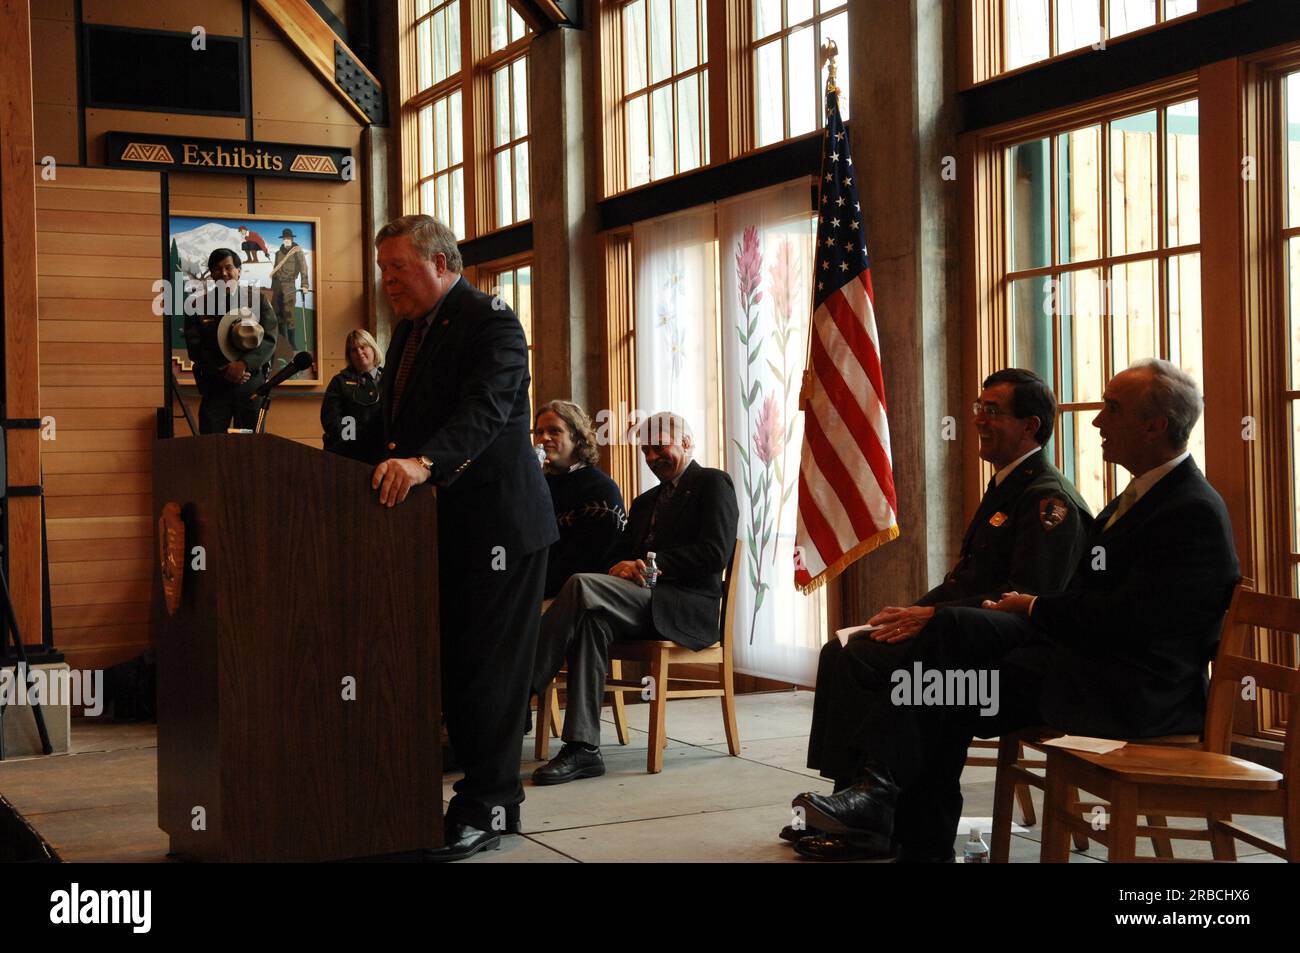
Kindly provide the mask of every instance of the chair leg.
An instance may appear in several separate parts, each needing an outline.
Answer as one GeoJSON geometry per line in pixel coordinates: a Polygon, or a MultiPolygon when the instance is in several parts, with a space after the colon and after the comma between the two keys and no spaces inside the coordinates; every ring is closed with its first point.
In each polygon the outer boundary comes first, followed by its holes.
{"type": "MultiPolygon", "coordinates": [[[[1074,848],[1080,852],[1087,850],[1089,846],[1089,840],[1087,836],[1078,832],[1074,832],[1072,836],[1074,848]]],[[[1080,800],[1079,792],[1077,788],[1071,787],[1068,795],[1071,802],[1076,802],[1080,800]]]]}
{"type": "Polygon", "coordinates": [[[663,751],[667,741],[666,736],[667,654],[666,650],[659,650],[653,656],[650,666],[650,674],[653,693],[650,701],[647,773],[661,773],[663,766],[663,751]]]}
{"type": "Polygon", "coordinates": [[[1120,862],[1131,862],[1136,856],[1137,823],[1136,806],[1136,789],[1129,785],[1116,782],[1109,793],[1109,813],[1107,831],[1109,837],[1108,860],[1113,863],[1120,862]]]}
{"type": "Polygon", "coordinates": [[[549,693],[550,697],[550,708],[551,736],[558,738],[561,736],[562,720],[561,711],[558,702],[558,690],[549,693]]]}
{"type": "Polygon", "coordinates": [[[1012,801],[1020,786],[1016,784],[1006,768],[1015,764],[1019,757],[1020,744],[1008,737],[999,739],[998,766],[995,780],[990,855],[990,863],[1009,863],[1009,853],[1012,801]]]}
{"type": "MultiPolygon", "coordinates": [[[[1219,824],[1232,821],[1232,814],[1227,814],[1212,813],[1207,815],[1207,825],[1210,832],[1210,840],[1213,859],[1220,861],[1235,861],[1237,858],[1235,846],[1235,839],[1231,833],[1221,828],[1219,824]]],[[[1289,846],[1292,842],[1288,836],[1286,842],[1289,846]]]]}
{"type": "Polygon", "coordinates": [[[549,761],[549,745],[553,723],[553,713],[558,707],[556,682],[553,678],[547,685],[539,699],[535,740],[535,759],[541,761],[549,761]]]}
{"type": "MultiPolygon", "coordinates": [[[[1150,838],[1155,856],[1164,859],[1171,859],[1175,857],[1171,839],[1166,836],[1153,836],[1150,838]]],[[[1165,816],[1147,814],[1146,818],[1148,826],[1168,826],[1168,820],[1165,816]]]]}
{"type": "Polygon", "coordinates": [[[1067,863],[1069,859],[1070,835],[1064,821],[1067,816],[1073,788],[1064,781],[1060,771],[1054,772],[1049,769],[1046,776],[1042,821],[1040,856],[1040,863],[1067,863]]]}
{"type": "Polygon", "coordinates": [[[732,679],[728,678],[724,670],[724,666],[720,665],[719,670],[722,674],[724,694],[721,698],[722,713],[729,752],[733,756],[738,756],[740,748],[740,741],[736,713],[734,687],[732,679]]]}
{"type": "MultiPolygon", "coordinates": [[[[617,735],[620,744],[626,746],[629,742],[629,735],[624,697],[623,692],[618,690],[611,692],[612,697],[611,706],[614,718],[617,735]]],[[[615,659],[611,661],[611,679],[620,681],[623,677],[621,660],[615,659]]]]}

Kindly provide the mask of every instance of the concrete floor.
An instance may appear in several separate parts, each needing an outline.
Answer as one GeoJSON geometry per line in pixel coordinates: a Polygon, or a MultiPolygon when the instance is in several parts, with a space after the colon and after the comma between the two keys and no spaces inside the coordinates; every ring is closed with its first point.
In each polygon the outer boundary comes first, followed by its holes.
{"type": "MultiPolygon", "coordinates": [[[[738,696],[737,708],[742,747],[739,757],[728,756],[719,703],[711,698],[671,701],[666,717],[669,740],[661,775],[645,774],[648,705],[629,706],[630,744],[619,746],[608,707],[604,711],[602,750],[607,766],[606,776],[547,787],[534,786],[528,778],[535,766],[533,735],[525,737],[521,767],[527,797],[522,809],[522,833],[503,838],[502,848],[470,859],[470,863],[517,863],[631,861],[674,862],[803,862],[776,834],[791,819],[790,800],[802,791],[831,791],[831,785],[804,766],[813,695],[801,692],[738,696]]],[[[968,768],[963,776],[964,816],[956,846],[959,858],[968,824],[982,828],[987,843],[992,811],[993,768],[968,768]]],[[[1039,828],[1017,827],[1012,839],[1011,862],[1037,863],[1039,828]]],[[[1238,818],[1242,824],[1276,840],[1282,840],[1280,819],[1238,818]]],[[[1210,856],[1206,843],[1177,841],[1175,852],[1180,857],[1210,856]]],[[[1239,841],[1239,859],[1246,862],[1281,862],[1239,841]]],[[[1094,844],[1087,852],[1070,856],[1075,863],[1104,863],[1106,848],[1094,844]]],[[[450,798],[456,774],[446,776],[445,797],[450,798]]],[[[1139,841],[1139,854],[1151,855],[1150,843],[1139,841]]],[[[561,743],[553,738],[550,755],[557,754],[561,743]]],[[[1033,793],[1041,813],[1041,794],[1033,793]]]]}

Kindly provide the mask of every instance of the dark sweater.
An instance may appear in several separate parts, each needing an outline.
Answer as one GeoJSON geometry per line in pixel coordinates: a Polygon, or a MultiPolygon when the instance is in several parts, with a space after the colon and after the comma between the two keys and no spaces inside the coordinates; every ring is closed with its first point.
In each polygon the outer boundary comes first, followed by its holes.
{"type": "Polygon", "coordinates": [[[626,523],[623,499],[617,486],[607,474],[592,465],[564,473],[545,475],[552,499],[560,537],[549,549],[545,594],[545,598],[553,598],[571,575],[583,572],[606,572],[614,562],[611,553],[626,523]]]}

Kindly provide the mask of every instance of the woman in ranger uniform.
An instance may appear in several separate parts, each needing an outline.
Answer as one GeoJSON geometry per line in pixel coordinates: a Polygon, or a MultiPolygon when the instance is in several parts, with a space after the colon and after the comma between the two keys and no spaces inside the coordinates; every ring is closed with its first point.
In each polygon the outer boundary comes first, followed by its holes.
{"type": "Polygon", "coordinates": [[[348,366],[335,375],[328,386],[321,406],[321,421],[324,431],[324,449],[366,463],[377,463],[382,455],[383,439],[383,422],[379,388],[383,363],[377,343],[367,331],[358,329],[347,334],[345,349],[348,366]]]}

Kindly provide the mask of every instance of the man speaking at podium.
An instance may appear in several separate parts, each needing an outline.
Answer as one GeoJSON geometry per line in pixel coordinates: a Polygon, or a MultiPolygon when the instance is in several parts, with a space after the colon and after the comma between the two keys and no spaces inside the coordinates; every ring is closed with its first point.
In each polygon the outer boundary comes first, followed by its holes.
{"type": "Polygon", "coordinates": [[[389,222],[375,237],[384,291],[398,319],[387,356],[382,392],[388,458],[376,467],[371,481],[383,506],[403,502],[413,487],[428,482],[437,486],[443,712],[451,743],[466,771],[447,810],[445,847],[431,852],[430,860],[458,860],[499,845],[501,832],[517,830],[523,793],[518,770],[545,576],[547,549],[558,537],[550,498],[532,447],[527,346],[521,324],[508,306],[472,287],[461,275],[462,259],[452,231],[428,215],[408,215],[389,222]]]}

